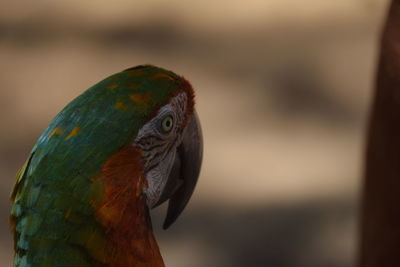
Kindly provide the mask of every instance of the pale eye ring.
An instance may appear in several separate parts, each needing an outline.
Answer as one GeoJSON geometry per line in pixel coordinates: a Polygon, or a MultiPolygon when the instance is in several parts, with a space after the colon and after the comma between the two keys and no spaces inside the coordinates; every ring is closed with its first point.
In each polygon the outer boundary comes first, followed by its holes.
{"type": "Polygon", "coordinates": [[[171,131],[173,127],[174,123],[173,117],[170,115],[167,116],[162,120],[161,125],[161,130],[165,133],[167,133],[171,131]]]}

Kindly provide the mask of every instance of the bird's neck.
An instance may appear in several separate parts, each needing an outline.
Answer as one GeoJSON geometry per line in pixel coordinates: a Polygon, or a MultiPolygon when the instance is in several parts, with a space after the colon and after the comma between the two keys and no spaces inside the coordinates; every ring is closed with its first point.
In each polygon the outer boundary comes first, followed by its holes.
{"type": "Polygon", "coordinates": [[[122,149],[108,160],[103,167],[99,178],[104,188],[104,195],[101,203],[96,203],[96,216],[106,232],[107,243],[105,255],[103,262],[108,266],[163,267],[164,265],[159,249],[154,237],[151,222],[142,189],[146,186],[146,179],[140,166],[141,154],[134,147],[130,146],[122,149]]]}

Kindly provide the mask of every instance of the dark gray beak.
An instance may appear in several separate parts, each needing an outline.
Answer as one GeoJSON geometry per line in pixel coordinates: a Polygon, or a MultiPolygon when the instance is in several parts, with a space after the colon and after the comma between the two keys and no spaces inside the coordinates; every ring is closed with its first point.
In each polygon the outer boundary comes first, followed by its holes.
{"type": "Polygon", "coordinates": [[[169,199],[168,209],[166,217],[163,225],[163,229],[167,229],[177,219],[184,209],[188,202],[193,192],[197,182],[201,168],[203,149],[203,144],[201,128],[197,114],[195,111],[190,121],[184,134],[183,141],[177,149],[175,160],[166,185],[163,191],[159,201],[156,205],[157,206],[169,199]]]}

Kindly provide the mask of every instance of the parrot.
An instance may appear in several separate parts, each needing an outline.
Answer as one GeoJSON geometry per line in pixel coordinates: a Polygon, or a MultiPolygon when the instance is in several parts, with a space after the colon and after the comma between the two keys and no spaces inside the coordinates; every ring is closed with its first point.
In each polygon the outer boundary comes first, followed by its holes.
{"type": "Polygon", "coordinates": [[[165,69],[151,65],[138,65],[107,77],[88,89],[64,107],[55,117],[34,145],[28,158],[17,174],[15,185],[11,194],[12,206],[10,214],[10,224],[14,237],[14,266],[20,267],[33,266],[45,266],[66,267],[73,266],[160,267],[165,265],[153,232],[150,210],[168,201],[168,206],[163,228],[167,229],[180,215],[191,197],[200,174],[203,154],[203,139],[200,123],[195,107],[195,95],[192,86],[185,78],[165,69]]]}

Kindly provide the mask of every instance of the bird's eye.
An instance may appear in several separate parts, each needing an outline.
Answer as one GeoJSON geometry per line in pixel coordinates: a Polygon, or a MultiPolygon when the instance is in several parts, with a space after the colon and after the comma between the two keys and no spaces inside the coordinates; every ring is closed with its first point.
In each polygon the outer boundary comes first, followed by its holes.
{"type": "Polygon", "coordinates": [[[170,116],[167,116],[163,119],[161,124],[161,128],[164,133],[166,133],[170,132],[173,127],[173,117],[169,115],[170,116]]]}

